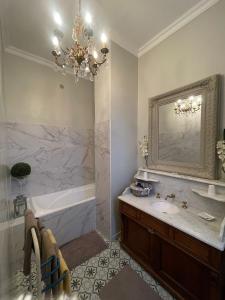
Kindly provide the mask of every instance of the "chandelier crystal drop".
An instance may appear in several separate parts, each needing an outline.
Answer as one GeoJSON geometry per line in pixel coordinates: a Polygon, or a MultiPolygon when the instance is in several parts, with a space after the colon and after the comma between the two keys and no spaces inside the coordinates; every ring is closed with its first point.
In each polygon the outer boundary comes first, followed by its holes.
{"type": "Polygon", "coordinates": [[[180,99],[175,102],[175,107],[174,109],[176,114],[180,115],[184,114],[188,115],[187,114],[198,112],[196,111],[200,110],[202,103],[202,96],[200,95],[196,95],[198,96],[191,96],[185,99],[180,99]]]}
{"type": "Polygon", "coordinates": [[[53,43],[55,47],[52,53],[55,62],[58,68],[64,72],[67,68],[72,69],[75,77],[75,82],[79,82],[79,78],[84,78],[93,81],[95,76],[96,76],[101,65],[103,65],[107,60],[107,54],[110,52],[106,45],[107,41],[107,38],[105,34],[102,34],[102,47],[98,52],[96,45],[94,36],[93,31],[91,27],[91,22],[92,20],[90,14],[87,14],[85,19],[86,23],[83,19],[81,15],[81,0],[78,0],[78,13],[75,17],[73,30],[72,33],[72,37],[73,43],[71,48],[63,48],[62,45],[63,33],[56,29],[53,43]]]}

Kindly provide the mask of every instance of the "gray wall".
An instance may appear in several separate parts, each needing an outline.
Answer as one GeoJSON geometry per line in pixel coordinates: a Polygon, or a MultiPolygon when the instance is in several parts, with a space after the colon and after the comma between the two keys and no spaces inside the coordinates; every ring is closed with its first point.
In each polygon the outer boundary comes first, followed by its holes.
{"type": "MultiPolygon", "coordinates": [[[[88,184],[94,181],[94,85],[90,81],[82,80],[76,85],[73,76],[69,75],[64,76],[50,68],[24,58],[9,54],[5,54],[5,81],[6,110],[8,122],[7,125],[9,148],[9,165],[22,161],[28,162],[32,168],[32,172],[25,187],[25,193],[30,196],[45,194],[78,186],[88,184]]],[[[18,182],[12,180],[12,198],[18,193],[18,182]]]]}
{"type": "Polygon", "coordinates": [[[125,187],[129,186],[132,178],[137,169],[137,103],[138,91],[137,87],[138,77],[138,59],[115,43],[112,43],[111,48],[111,203],[112,225],[112,237],[120,231],[118,204],[118,200],[117,198],[123,191],[125,187]]]}
{"type": "MultiPolygon", "coordinates": [[[[225,21],[224,15],[225,9],[225,0],[221,0],[219,3],[212,7],[190,23],[165,40],[141,57],[139,59],[139,65],[138,70],[139,74],[138,83],[138,139],[140,140],[142,136],[147,134],[148,128],[148,100],[149,98],[199,80],[214,74],[225,74],[225,61],[224,57],[225,51],[225,33],[224,35],[225,21]]],[[[225,126],[225,115],[224,86],[223,87],[223,94],[221,110],[221,138],[222,136],[222,130],[225,126]]],[[[139,154],[139,166],[142,162],[139,154]]]]}

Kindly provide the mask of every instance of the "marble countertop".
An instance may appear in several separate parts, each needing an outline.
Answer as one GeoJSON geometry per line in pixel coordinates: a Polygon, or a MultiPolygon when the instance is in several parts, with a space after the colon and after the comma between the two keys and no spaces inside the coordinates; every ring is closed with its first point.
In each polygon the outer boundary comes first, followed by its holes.
{"type": "Polygon", "coordinates": [[[219,250],[223,251],[225,248],[225,241],[221,241],[219,237],[220,227],[222,220],[218,218],[214,221],[206,221],[200,218],[197,214],[200,212],[193,208],[189,207],[187,209],[183,209],[180,202],[173,200],[167,200],[175,205],[179,208],[179,212],[176,214],[168,214],[162,213],[152,208],[151,205],[152,203],[164,199],[156,199],[155,196],[149,197],[136,197],[130,193],[119,196],[118,198],[123,201],[130,205],[176,228],[213,247],[219,250]]]}

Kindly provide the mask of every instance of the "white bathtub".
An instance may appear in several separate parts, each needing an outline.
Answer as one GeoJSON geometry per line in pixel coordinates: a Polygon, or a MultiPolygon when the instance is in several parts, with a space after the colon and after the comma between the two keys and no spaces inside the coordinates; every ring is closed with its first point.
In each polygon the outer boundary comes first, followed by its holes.
{"type": "Polygon", "coordinates": [[[40,217],[71,207],[75,205],[79,205],[80,203],[84,203],[95,199],[95,184],[90,184],[88,185],[82,186],[49,194],[38,196],[33,197],[28,200],[28,206],[34,213],[36,217],[40,217]]]}
{"type": "Polygon", "coordinates": [[[35,213],[35,217],[39,217],[42,223],[46,228],[50,228],[53,232],[59,245],[60,246],[95,229],[96,227],[96,212],[95,189],[95,185],[92,184],[87,185],[54,193],[33,197],[28,200],[28,207],[35,213]]]}

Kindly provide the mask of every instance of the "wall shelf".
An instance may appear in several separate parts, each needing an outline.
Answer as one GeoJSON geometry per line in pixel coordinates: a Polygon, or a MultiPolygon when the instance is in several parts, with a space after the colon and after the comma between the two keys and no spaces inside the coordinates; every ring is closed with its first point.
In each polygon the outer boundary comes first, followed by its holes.
{"type": "Polygon", "coordinates": [[[223,195],[217,194],[213,195],[209,195],[208,192],[209,191],[206,191],[198,189],[192,189],[192,193],[193,192],[205,198],[207,198],[215,200],[221,202],[225,202],[225,194],[223,195]]]}
{"type": "Polygon", "coordinates": [[[219,180],[211,180],[202,178],[194,177],[186,175],[179,174],[177,173],[173,173],[162,171],[150,169],[139,168],[139,171],[144,172],[146,172],[150,174],[160,175],[185,180],[202,183],[208,184],[206,185],[212,184],[216,186],[225,187],[225,181],[219,180]]]}
{"type": "Polygon", "coordinates": [[[152,182],[159,183],[160,181],[156,179],[151,178],[147,178],[140,175],[135,175],[134,178],[140,180],[147,182],[152,182]]]}

